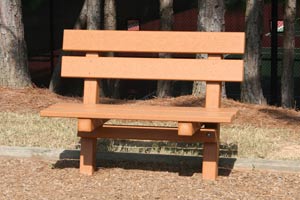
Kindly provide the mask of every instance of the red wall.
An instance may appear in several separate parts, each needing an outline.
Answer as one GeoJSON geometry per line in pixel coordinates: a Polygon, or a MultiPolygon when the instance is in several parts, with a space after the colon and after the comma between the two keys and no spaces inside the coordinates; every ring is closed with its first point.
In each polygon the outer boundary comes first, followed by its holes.
{"type": "MultiPolygon", "coordinates": [[[[197,9],[192,9],[186,11],[175,14],[174,19],[174,30],[179,31],[197,31],[197,9]]],[[[226,12],[225,17],[225,31],[230,32],[243,32],[245,29],[245,14],[243,10],[236,10],[231,12],[226,12]]],[[[263,40],[262,47],[271,47],[271,37],[265,34],[271,33],[270,32],[271,8],[271,4],[266,4],[264,10],[264,21],[263,40]]],[[[140,25],[140,30],[159,30],[159,20],[155,20],[140,25]]],[[[278,12],[278,19],[281,20],[283,19],[283,11],[282,7],[279,7],[278,12]]],[[[282,46],[283,39],[282,34],[278,34],[278,47],[282,46]]],[[[296,40],[296,47],[300,48],[300,39],[297,35],[296,40]]]]}

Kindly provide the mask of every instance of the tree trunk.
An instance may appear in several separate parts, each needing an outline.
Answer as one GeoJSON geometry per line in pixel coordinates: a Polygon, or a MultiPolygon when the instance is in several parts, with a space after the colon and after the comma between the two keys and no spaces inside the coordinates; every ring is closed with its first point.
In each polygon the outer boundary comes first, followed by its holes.
{"type": "MultiPolygon", "coordinates": [[[[160,30],[163,31],[171,31],[173,28],[173,0],[160,0],[160,30]]],[[[172,91],[173,81],[167,81],[163,80],[161,81],[157,81],[157,96],[160,97],[172,96],[172,91]]],[[[170,58],[171,56],[171,54],[165,53],[160,53],[159,56],[161,58],[170,58]]]]}
{"type": "MultiPolygon", "coordinates": [[[[104,7],[104,29],[107,30],[115,30],[117,29],[116,12],[116,4],[115,0],[105,0],[104,7]]],[[[111,79],[107,80],[105,85],[104,86],[106,90],[105,91],[105,92],[107,95],[117,99],[120,98],[120,80],[118,79],[111,79]]],[[[111,52],[107,52],[106,56],[111,57],[113,57],[115,53],[111,52]]]]}
{"type": "MultiPolygon", "coordinates": [[[[74,29],[86,29],[87,27],[87,21],[88,7],[87,9],[88,0],[85,0],[79,16],[77,19],[77,20],[74,26],[74,29]]],[[[99,6],[99,10],[101,8],[99,4],[97,7],[99,6]]],[[[100,15],[99,13],[99,17],[101,17],[100,15]]],[[[97,0],[96,2],[98,2],[97,0]]]]}
{"type": "Polygon", "coordinates": [[[1,0],[0,3],[0,72],[0,86],[16,88],[31,87],[31,81],[28,66],[27,53],[26,44],[24,38],[24,29],[22,19],[22,15],[21,0],[1,0]]]}
{"type": "Polygon", "coordinates": [[[104,26],[105,30],[116,30],[116,24],[117,26],[116,17],[116,7],[115,0],[105,0],[104,9],[104,26]]]}
{"type": "Polygon", "coordinates": [[[283,53],[283,64],[282,68],[281,91],[281,97],[282,107],[287,108],[292,108],[294,105],[294,79],[293,74],[294,62],[295,52],[294,54],[295,44],[295,31],[296,9],[296,0],[287,0],[286,2],[285,0],[284,15],[284,30],[283,53]]]}
{"type": "Polygon", "coordinates": [[[101,26],[101,10],[100,1],[102,0],[86,0],[87,4],[87,14],[86,12],[87,28],[89,30],[100,30],[101,26]]]}
{"type": "Polygon", "coordinates": [[[242,83],[241,94],[241,98],[242,102],[257,104],[266,104],[266,101],[263,95],[260,79],[261,55],[261,46],[263,30],[263,12],[264,0],[247,0],[245,21],[246,19],[246,47],[244,57],[244,66],[245,70],[244,75],[244,82],[242,83]]]}
{"type": "MultiPolygon", "coordinates": [[[[198,0],[198,14],[197,29],[198,31],[209,32],[220,32],[224,31],[225,27],[225,22],[224,15],[225,13],[224,0],[198,0]]],[[[195,96],[205,96],[206,90],[206,86],[205,82],[201,81],[195,81],[193,85],[193,90],[192,94],[195,96]]],[[[195,57],[198,59],[206,59],[208,55],[204,54],[199,54],[195,57]]],[[[226,98],[226,95],[225,84],[221,84],[223,85],[222,90],[222,96],[226,98]]]]}
{"type": "MultiPolygon", "coordinates": [[[[50,91],[61,94],[65,93],[65,89],[63,88],[67,83],[63,83],[63,80],[61,76],[61,61],[63,53],[62,51],[59,56],[57,64],[55,68],[54,69],[53,74],[52,74],[50,83],[49,88],[50,91]]],[[[86,29],[87,27],[87,16],[88,10],[87,8],[88,0],[85,0],[79,16],[74,26],[74,29],[86,29]]],[[[93,2],[97,2],[99,1],[95,1],[93,2]]]]}
{"type": "MultiPolygon", "coordinates": [[[[101,0],[85,0],[79,16],[74,26],[74,29],[82,29],[95,30],[99,30],[101,26],[101,0]]],[[[54,70],[51,80],[49,88],[51,91],[62,94],[69,93],[75,94],[76,95],[80,95],[81,92],[83,87],[83,81],[80,79],[67,79],[61,78],[61,59],[62,55],[66,55],[69,53],[64,53],[62,52],[59,57],[57,65],[54,70]]],[[[100,90],[101,96],[105,96],[103,90],[103,82],[105,81],[101,81],[100,88],[100,90]]]]}

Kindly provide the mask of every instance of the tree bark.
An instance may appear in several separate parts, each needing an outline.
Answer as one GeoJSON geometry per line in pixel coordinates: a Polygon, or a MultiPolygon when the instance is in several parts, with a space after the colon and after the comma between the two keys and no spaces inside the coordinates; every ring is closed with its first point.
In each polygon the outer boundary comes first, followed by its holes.
{"type": "MultiPolygon", "coordinates": [[[[160,0],[160,30],[163,31],[171,31],[173,28],[173,0],[160,0]]],[[[173,81],[167,81],[163,80],[161,81],[157,81],[157,96],[163,98],[161,97],[171,96],[172,94],[173,81]]],[[[159,53],[159,57],[162,58],[171,58],[171,54],[165,53],[159,53]]]]}
{"type": "Polygon", "coordinates": [[[294,105],[294,79],[293,74],[294,62],[295,52],[294,54],[295,46],[295,31],[296,9],[296,0],[286,0],[285,2],[284,13],[284,25],[283,58],[282,74],[281,85],[281,99],[282,107],[287,108],[292,108],[294,105]]]}
{"type": "Polygon", "coordinates": [[[241,101],[244,102],[256,104],[266,104],[266,101],[263,95],[260,79],[261,55],[261,46],[263,30],[263,12],[264,0],[247,0],[245,21],[246,19],[246,47],[244,57],[244,69],[245,67],[244,76],[244,82],[242,83],[241,94],[241,101]]]}
{"type": "MultiPolygon", "coordinates": [[[[85,0],[79,16],[78,17],[76,22],[74,26],[74,29],[78,29],[99,30],[101,27],[101,0],[85,0]]],[[[78,95],[81,93],[83,86],[83,81],[80,79],[66,79],[62,78],[60,74],[61,72],[61,59],[62,55],[66,55],[69,54],[65,52],[64,54],[62,51],[59,57],[57,65],[54,70],[51,80],[49,88],[52,91],[57,93],[64,94],[70,92],[67,90],[71,90],[70,93],[78,95]],[[72,86],[70,89],[70,85],[72,86]]],[[[100,88],[100,90],[101,96],[105,96],[103,90],[103,82],[105,81],[101,81],[100,88]]]]}
{"type": "MultiPolygon", "coordinates": [[[[60,52],[60,53],[56,67],[54,69],[53,73],[51,77],[50,85],[49,86],[49,90],[56,93],[63,94],[65,89],[63,88],[66,83],[62,83],[64,82],[62,77],[61,76],[61,63],[62,55],[67,53],[60,52]]],[[[88,4],[88,0],[85,0],[79,16],[74,26],[74,29],[86,29],[87,27],[87,17],[88,11],[87,7],[88,4]]],[[[93,2],[97,2],[99,1],[95,1],[93,2]]]]}
{"type": "MultiPolygon", "coordinates": [[[[225,27],[225,21],[224,17],[225,13],[224,0],[198,0],[198,10],[197,29],[198,31],[209,32],[220,32],[224,31],[225,27]]],[[[195,96],[205,96],[206,90],[206,83],[202,81],[195,81],[193,85],[193,89],[192,94],[195,96]]],[[[207,58],[207,54],[199,54],[195,57],[198,59],[205,59],[207,58]]],[[[226,98],[226,95],[225,84],[222,84],[222,96],[226,98]]]]}
{"type": "MultiPolygon", "coordinates": [[[[86,0],[87,4],[86,18],[87,22],[87,29],[90,30],[100,30],[101,26],[101,8],[100,1],[102,0],[86,0]]],[[[80,15],[79,17],[81,17],[80,15]]],[[[83,8],[84,10],[84,7],[83,8]]]]}
{"type": "Polygon", "coordinates": [[[24,28],[22,20],[22,15],[21,0],[1,0],[0,3],[0,72],[0,86],[10,87],[15,88],[21,88],[28,87],[32,86],[28,66],[27,53],[26,44],[24,38],[24,28]]]}
{"type": "MultiPolygon", "coordinates": [[[[85,0],[79,16],[78,17],[76,22],[74,26],[74,29],[86,29],[87,27],[87,21],[88,7],[87,9],[88,0],[85,0]]],[[[99,5],[99,9],[101,8],[99,4],[98,7],[99,5]]],[[[100,15],[99,16],[100,18],[100,15]]]]}
{"type": "Polygon", "coordinates": [[[117,23],[116,20],[116,5],[115,0],[105,0],[104,9],[104,26],[105,30],[116,30],[117,23]]]}
{"type": "MultiPolygon", "coordinates": [[[[107,30],[115,30],[117,29],[116,10],[116,4],[115,0],[105,0],[104,7],[104,29],[107,30]]],[[[105,95],[106,94],[111,97],[116,99],[120,98],[120,80],[118,79],[110,79],[104,82],[105,95]]],[[[108,57],[113,57],[114,55],[114,53],[113,52],[109,52],[105,55],[108,57]]]]}

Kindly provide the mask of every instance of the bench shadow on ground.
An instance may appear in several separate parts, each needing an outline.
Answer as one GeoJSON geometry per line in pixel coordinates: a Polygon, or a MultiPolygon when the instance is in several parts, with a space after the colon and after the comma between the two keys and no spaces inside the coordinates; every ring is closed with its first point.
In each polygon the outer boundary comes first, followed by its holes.
{"type": "MultiPolygon", "coordinates": [[[[119,168],[133,170],[145,170],[177,173],[181,176],[191,176],[196,173],[202,173],[202,157],[186,156],[162,155],[147,154],[125,153],[116,153],[107,152],[103,153],[97,153],[97,171],[103,168],[119,168]]],[[[79,168],[79,150],[64,150],[60,155],[60,159],[53,164],[53,169],[79,168]]],[[[234,166],[236,159],[234,158],[220,158],[219,165],[219,176],[229,176],[234,166]]]]}

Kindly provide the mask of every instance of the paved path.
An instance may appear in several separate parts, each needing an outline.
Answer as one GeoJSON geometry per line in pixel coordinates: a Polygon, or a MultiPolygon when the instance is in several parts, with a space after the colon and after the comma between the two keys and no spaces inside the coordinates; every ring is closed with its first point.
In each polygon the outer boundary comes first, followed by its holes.
{"type": "MultiPolygon", "coordinates": [[[[178,165],[187,163],[191,167],[198,167],[201,162],[201,157],[183,156],[157,155],[142,154],[124,153],[97,153],[97,160],[114,161],[124,161],[144,163],[163,163],[169,165],[178,165]]],[[[271,170],[293,172],[300,172],[300,161],[278,161],[258,159],[250,159],[220,158],[220,166],[233,169],[254,169],[271,170]]],[[[0,146],[0,156],[5,156],[25,158],[32,157],[36,158],[53,160],[66,159],[79,159],[79,150],[50,149],[45,148],[23,147],[18,147],[0,146]]]]}

